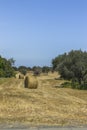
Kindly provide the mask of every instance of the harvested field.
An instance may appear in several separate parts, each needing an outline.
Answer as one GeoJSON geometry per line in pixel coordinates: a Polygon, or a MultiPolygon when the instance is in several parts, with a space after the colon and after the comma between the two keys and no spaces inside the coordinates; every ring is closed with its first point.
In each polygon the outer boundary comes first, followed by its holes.
{"type": "Polygon", "coordinates": [[[67,125],[71,126],[82,125],[87,125],[87,91],[85,90],[76,90],[68,88],[55,88],[55,86],[58,86],[65,81],[61,80],[55,80],[55,78],[59,76],[58,75],[57,73],[50,73],[47,75],[42,75],[37,77],[38,79],[39,85],[37,89],[28,89],[24,88],[24,79],[18,79],[12,78],[4,79],[6,78],[0,79],[0,123],[15,123],[17,122],[30,125],[54,125],[63,126],[67,125]]]}

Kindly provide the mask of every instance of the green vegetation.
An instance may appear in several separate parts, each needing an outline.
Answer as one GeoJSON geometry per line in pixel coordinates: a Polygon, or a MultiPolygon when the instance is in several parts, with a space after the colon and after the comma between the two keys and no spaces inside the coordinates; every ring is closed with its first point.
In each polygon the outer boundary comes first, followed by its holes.
{"type": "Polygon", "coordinates": [[[42,69],[43,74],[44,73],[48,73],[50,70],[51,72],[51,68],[47,66],[43,66],[42,69]]]}
{"type": "Polygon", "coordinates": [[[87,53],[86,51],[84,52],[80,50],[73,50],[68,53],[65,53],[56,57],[56,58],[52,60],[53,70],[55,70],[59,72],[61,76],[61,78],[63,78],[67,80],[71,80],[72,84],[71,82],[72,88],[85,89],[87,89],[87,53]]]}
{"type": "Polygon", "coordinates": [[[35,66],[32,68],[32,72],[33,71],[35,76],[39,76],[41,74],[42,70],[43,69],[39,66],[35,66]]]}
{"type": "Polygon", "coordinates": [[[19,66],[18,69],[18,71],[22,73],[23,75],[27,75],[26,74],[28,70],[29,69],[25,66],[19,66]]]}
{"type": "Polygon", "coordinates": [[[71,86],[71,82],[67,81],[61,84],[62,89],[63,88],[70,88],[71,86]]]}
{"type": "Polygon", "coordinates": [[[14,62],[13,58],[12,58],[8,60],[6,58],[2,58],[0,55],[0,77],[11,77],[15,75],[15,74],[14,70],[12,66],[14,63],[14,62]]]}
{"type": "Polygon", "coordinates": [[[34,66],[32,69],[32,70],[34,73],[34,75],[40,75],[42,73],[47,73],[51,71],[51,67],[45,66],[42,67],[38,66],[34,66]]]}
{"type": "Polygon", "coordinates": [[[33,66],[32,68],[24,66],[19,66],[18,68],[14,66],[13,66],[15,62],[13,58],[7,60],[7,59],[0,56],[0,77],[11,77],[15,76],[15,72],[18,71],[22,73],[24,75],[26,75],[27,72],[32,71],[35,76],[40,76],[41,73],[46,73],[47,75],[49,71],[50,72],[58,71],[61,76],[62,77],[58,77],[58,79],[63,79],[67,81],[67,80],[70,81],[62,85],[64,87],[68,87],[68,86],[70,87],[71,85],[72,88],[83,89],[87,90],[87,53],[85,50],[84,52],[81,50],[73,50],[68,53],[65,53],[56,57],[52,60],[52,67],[44,66],[43,67],[37,66],[33,66]]]}

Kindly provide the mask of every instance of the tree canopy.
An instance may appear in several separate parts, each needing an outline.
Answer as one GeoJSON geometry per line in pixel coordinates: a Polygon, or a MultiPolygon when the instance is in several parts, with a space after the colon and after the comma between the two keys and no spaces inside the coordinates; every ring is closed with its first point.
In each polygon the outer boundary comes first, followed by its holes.
{"type": "Polygon", "coordinates": [[[58,71],[60,74],[62,78],[67,79],[72,81],[72,86],[76,88],[85,89],[87,89],[87,53],[85,50],[84,52],[81,50],[73,50],[68,53],[65,53],[61,55],[58,56],[52,60],[53,69],[58,71]]]}
{"type": "Polygon", "coordinates": [[[12,58],[8,60],[7,59],[0,56],[0,77],[11,77],[15,75],[14,70],[12,66],[14,62],[13,58],[12,58]]]}

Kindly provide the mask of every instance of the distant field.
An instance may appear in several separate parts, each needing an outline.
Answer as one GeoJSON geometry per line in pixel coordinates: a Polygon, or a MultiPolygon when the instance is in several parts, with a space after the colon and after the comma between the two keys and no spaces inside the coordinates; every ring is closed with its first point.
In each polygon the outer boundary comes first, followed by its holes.
{"type": "Polygon", "coordinates": [[[58,86],[63,82],[65,81],[61,80],[56,80],[54,79],[58,77],[58,74],[56,73],[49,73],[48,75],[44,75],[38,76],[38,79],[39,85],[38,89],[25,89],[24,86],[24,79],[20,79],[10,78],[7,79],[3,78],[0,79],[0,123],[13,123],[17,122],[26,124],[31,125],[57,125],[61,126],[68,125],[74,125],[72,126],[79,125],[87,125],[87,91],[83,90],[76,90],[68,88],[56,88],[56,86],[58,86]]]}

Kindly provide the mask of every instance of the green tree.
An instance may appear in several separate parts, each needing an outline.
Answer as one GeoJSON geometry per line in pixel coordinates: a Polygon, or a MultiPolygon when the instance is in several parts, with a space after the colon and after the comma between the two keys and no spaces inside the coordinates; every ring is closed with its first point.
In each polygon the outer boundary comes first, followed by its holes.
{"type": "Polygon", "coordinates": [[[22,73],[23,75],[27,75],[26,74],[28,70],[29,69],[25,66],[19,66],[18,69],[18,71],[22,73]]]}
{"type": "Polygon", "coordinates": [[[47,73],[51,70],[50,67],[46,66],[43,66],[42,68],[42,72],[45,73],[47,73]]]}
{"type": "Polygon", "coordinates": [[[32,72],[33,71],[35,76],[37,76],[41,74],[42,70],[43,69],[39,66],[35,66],[32,68],[32,72]]]}
{"type": "Polygon", "coordinates": [[[0,55],[0,77],[11,77],[15,75],[14,68],[13,70],[12,65],[10,61],[5,58],[2,58],[0,55]]]}
{"type": "Polygon", "coordinates": [[[76,83],[76,87],[81,89],[85,89],[83,88],[87,89],[87,85],[85,81],[86,78],[85,78],[87,74],[87,52],[84,52],[80,50],[73,50],[68,53],[64,53],[64,54],[59,56],[52,60],[53,69],[59,71],[60,74],[62,78],[70,80],[72,80],[72,85],[73,87],[73,84],[75,89],[75,85],[76,83]]]}

